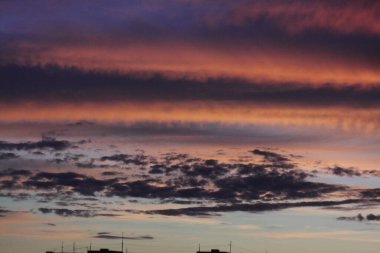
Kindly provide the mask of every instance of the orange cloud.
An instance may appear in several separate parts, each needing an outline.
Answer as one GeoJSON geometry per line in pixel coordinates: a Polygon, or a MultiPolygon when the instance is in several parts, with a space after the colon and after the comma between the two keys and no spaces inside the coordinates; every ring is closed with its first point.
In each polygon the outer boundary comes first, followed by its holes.
{"type": "Polygon", "coordinates": [[[233,14],[232,22],[239,23],[246,22],[247,18],[256,19],[260,17],[265,16],[271,19],[279,25],[284,27],[289,31],[293,33],[298,33],[310,28],[320,28],[327,29],[343,33],[363,32],[380,35],[380,18],[379,14],[380,8],[380,4],[375,1],[295,1],[287,2],[275,0],[276,1],[254,1],[238,5],[233,14]]]}
{"type": "Polygon", "coordinates": [[[179,102],[167,103],[163,102],[141,103],[116,102],[114,103],[94,103],[60,104],[23,103],[10,106],[11,105],[0,105],[0,113],[2,116],[2,122],[33,121],[60,122],[82,120],[90,120],[102,122],[139,122],[143,121],[162,122],[215,122],[226,123],[275,125],[296,126],[305,126],[322,127],[342,130],[343,131],[359,131],[363,133],[374,133],[379,125],[377,119],[380,115],[379,109],[334,107],[304,107],[269,105],[258,105],[251,103],[247,103],[209,102],[205,103],[197,102],[179,102]]]}
{"type": "MultiPolygon", "coordinates": [[[[159,72],[174,77],[189,77],[197,79],[225,76],[242,78],[257,81],[292,82],[303,82],[313,84],[338,83],[345,83],[376,84],[380,82],[380,73],[376,67],[368,64],[363,60],[354,58],[349,61],[347,57],[339,56],[334,56],[331,52],[320,50],[313,52],[302,49],[283,48],[273,45],[257,45],[247,42],[230,45],[222,42],[220,44],[179,41],[167,41],[155,43],[149,43],[141,42],[129,42],[124,45],[93,46],[85,45],[61,46],[57,45],[41,51],[31,59],[27,57],[29,62],[40,63],[44,64],[53,62],[65,66],[75,65],[85,69],[117,70],[124,72],[159,72]]],[[[18,46],[24,51],[39,51],[38,46],[28,43],[22,43],[18,46]]]]}

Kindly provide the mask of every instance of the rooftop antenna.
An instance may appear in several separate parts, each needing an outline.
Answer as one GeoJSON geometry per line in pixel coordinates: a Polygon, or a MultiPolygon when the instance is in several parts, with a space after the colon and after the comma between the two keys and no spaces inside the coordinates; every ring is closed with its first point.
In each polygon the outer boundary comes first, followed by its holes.
{"type": "Polygon", "coordinates": [[[233,252],[232,251],[232,241],[230,241],[229,248],[229,253],[233,252]]]}
{"type": "Polygon", "coordinates": [[[75,241],[73,244],[73,253],[75,253],[75,241]]]}
{"type": "Polygon", "coordinates": [[[122,233],[122,239],[121,237],[122,241],[122,248],[121,252],[123,252],[124,245],[123,244],[123,231],[122,233]]]}
{"type": "Polygon", "coordinates": [[[198,252],[202,251],[201,250],[200,244],[199,243],[199,248],[198,252]]]}
{"type": "Polygon", "coordinates": [[[90,248],[89,246],[90,250],[91,251],[92,244],[90,240],[90,248]]]}
{"type": "Polygon", "coordinates": [[[62,240],[61,247],[61,253],[63,253],[63,242],[62,240]]]}

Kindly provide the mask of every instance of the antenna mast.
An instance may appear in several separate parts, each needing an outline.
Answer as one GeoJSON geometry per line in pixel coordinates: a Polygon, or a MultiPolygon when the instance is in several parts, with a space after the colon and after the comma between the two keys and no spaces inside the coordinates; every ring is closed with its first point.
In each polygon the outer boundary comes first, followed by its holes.
{"type": "Polygon", "coordinates": [[[122,248],[121,252],[123,252],[124,245],[123,244],[123,231],[122,234],[122,248]]]}
{"type": "Polygon", "coordinates": [[[233,252],[232,251],[232,242],[230,240],[229,249],[229,253],[233,252]]]}

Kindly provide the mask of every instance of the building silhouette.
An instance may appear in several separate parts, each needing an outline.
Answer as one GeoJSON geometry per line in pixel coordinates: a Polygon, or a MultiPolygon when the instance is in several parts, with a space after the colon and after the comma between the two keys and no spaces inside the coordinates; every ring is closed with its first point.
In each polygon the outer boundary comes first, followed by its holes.
{"type": "Polygon", "coordinates": [[[221,251],[218,249],[212,249],[209,251],[204,251],[198,250],[197,253],[229,253],[231,252],[221,251]]]}
{"type": "Polygon", "coordinates": [[[124,253],[121,251],[115,251],[107,249],[101,249],[99,250],[88,250],[87,253],[124,253]]]}
{"type": "MultiPolygon", "coordinates": [[[[102,248],[104,249],[94,250],[87,250],[87,253],[124,253],[121,251],[117,251],[106,249],[102,248]]],[[[55,251],[46,251],[46,253],[58,253],[55,251]]],[[[65,253],[73,253],[71,252],[62,252],[65,253]]],[[[59,253],[61,253],[60,251],[59,253]]]]}

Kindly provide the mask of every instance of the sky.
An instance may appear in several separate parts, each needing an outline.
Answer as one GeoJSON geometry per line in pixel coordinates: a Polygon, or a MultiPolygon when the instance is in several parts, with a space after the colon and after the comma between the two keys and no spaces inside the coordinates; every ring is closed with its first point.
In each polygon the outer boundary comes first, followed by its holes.
{"type": "Polygon", "coordinates": [[[232,253],[348,252],[375,253],[380,245],[380,132],[380,5],[379,1],[321,0],[217,0],[84,0],[78,1],[34,0],[0,1],[0,252],[7,253],[56,251],[84,253],[90,247],[120,250],[123,234],[125,250],[131,253],[193,253],[199,250],[219,249],[227,252],[232,241],[232,253]]]}

